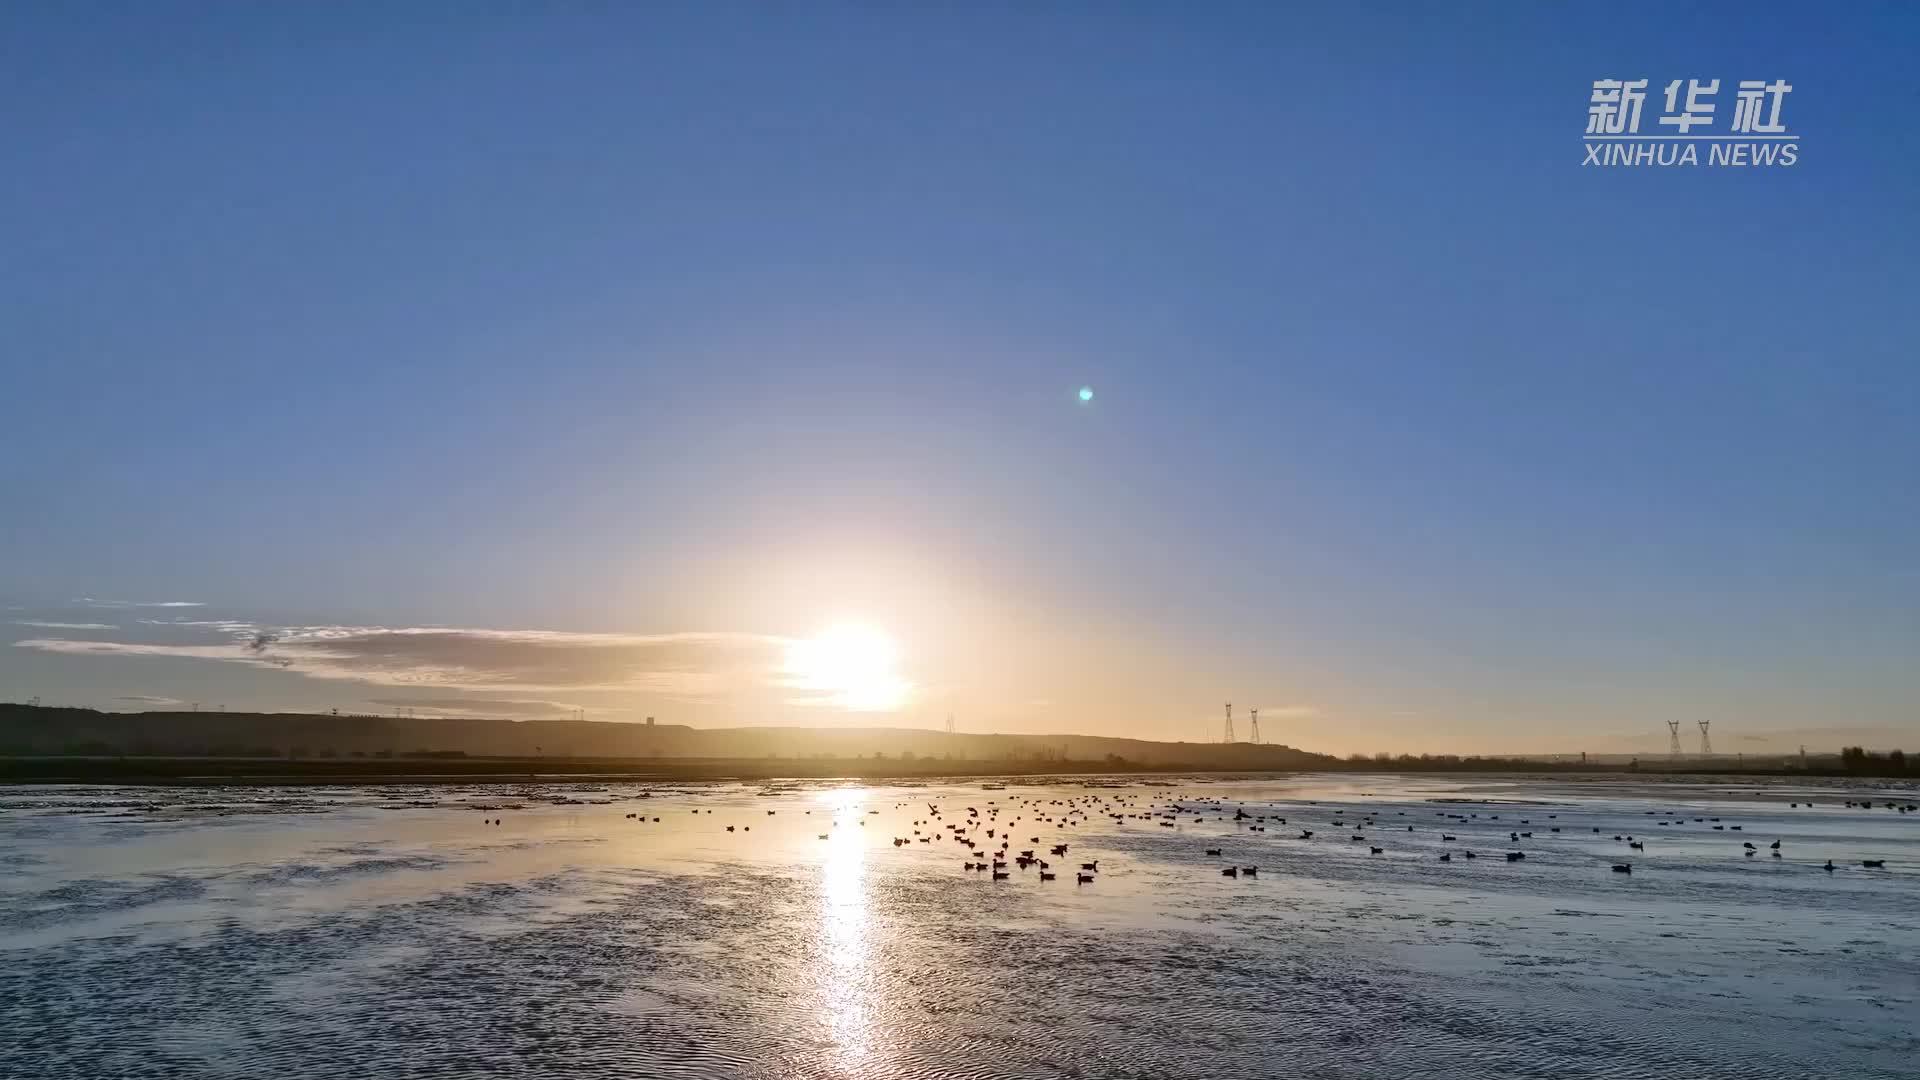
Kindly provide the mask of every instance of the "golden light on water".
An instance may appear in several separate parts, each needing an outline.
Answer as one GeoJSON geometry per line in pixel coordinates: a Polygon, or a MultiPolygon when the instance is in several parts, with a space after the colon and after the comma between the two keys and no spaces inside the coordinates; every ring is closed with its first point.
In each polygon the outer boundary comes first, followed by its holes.
{"type": "Polygon", "coordinates": [[[903,706],[911,695],[911,684],[895,670],[901,653],[893,638],[878,628],[860,624],[839,624],[789,646],[784,667],[791,687],[825,696],[834,704],[855,711],[889,711],[903,706]]]}
{"type": "Polygon", "coordinates": [[[873,1052],[876,1004],[870,960],[870,918],[864,841],[866,829],[861,825],[867,791],[861,788],[845,788],[823,793],[821,799],[832,807],[833,820],[821,878],[821,935],[825,956],[820,988],[822,1016],[835,1049],[850,1073],[857,1073],[873,1052]]]}

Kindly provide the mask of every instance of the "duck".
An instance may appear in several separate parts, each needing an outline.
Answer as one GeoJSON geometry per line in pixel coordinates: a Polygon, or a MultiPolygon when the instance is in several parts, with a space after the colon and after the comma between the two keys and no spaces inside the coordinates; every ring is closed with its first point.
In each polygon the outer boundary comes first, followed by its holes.
{"type": "Polygon", "coordinates": [[[1370,847],[1370,854],[1377,855],[1384,852],[1384,848],[1375,846],[1370,847]]]}
{"type": "Polygon", "coordinates": [[[1039,880],[1043,882],[1056,880],[1057,876],[1056,874],[1042,871],[1039,875],[1039,880]]]}
{"type": "Polygon", "coordinates": [[[1094,874],[1080,873],[1076,875],[1078,884],[1083,884],[1092,883],[1095,879],[1094,874]]]}
{"type": "Polygon", "coordinates": [[[1446,862],[1451,862],[1451,854],[1442,852],[1439,856],[1439,861],[1446,862]]]}
{"type": "Polygon", "coordinates": [[[1222,849],[1216,848],[1205,849],[1205,854],[1209,856],[1220,856],[1222,853],[1222,849]]]}
{"type": "Polygon", "coordinates": [[[1257,876],[1258,871],[1257,867],[1250,866],[1241,868],[1241,874],[1245,876],[1257,876]]]}
{"type": "Polygon", "coordinates": [[[1885,864],[1884,859],[1878,860],[1862,860],[1862,866],[1868,868],[1883,868],[1885,864]]]}
{"type": "Polygon", "coordinates": [[[1222,876],[1231,877],[1237,877],[1239,873],[1238,867],[1230,866],[1221,870],[1222,876]]]}
{"type": "Polygon", "coordinates": [[[1632,870],[1631,864],[1623,863],[1621,864],[1612,864],[1612,872],[1630,874],[1632,870]]]}

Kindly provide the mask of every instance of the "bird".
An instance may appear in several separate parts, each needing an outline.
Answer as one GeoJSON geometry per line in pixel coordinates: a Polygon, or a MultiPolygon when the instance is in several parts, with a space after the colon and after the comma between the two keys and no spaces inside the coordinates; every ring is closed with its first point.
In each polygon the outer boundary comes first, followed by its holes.
{"type": "Polygon", "coordinates": [[[1884,868],[1884,859],[1881,860],[1862,860],[1862,866],[1868,868],[1884,868]]]}
{"type": "Polygon", "coordinates": [[[1370,854],[1377,855],[1384,852],[1384,848],[1380,847],[1370,847],[1370,854]]]}
{"type": "Polygon", "coordinates": [[[1222,854],[1222,849],[1215,848],[1213,849],[1206,849],[1205,854],[1209,856],[1218,856],[1222,854]]]}
{"type": "Polygon", "coordinates": [[[1830,859],[1824,865],[1823,869],[1829,872],[1833,872],[1836,868],[1830,859]]]}
{"type": "Polygon", "coordinates": [[[1644,843],[1635,841],[1630,843],[1630,848],[1636,850],[1644,850],[1644,843]]]}
{"type": "Polygon", "coordinates": [[[1769,845],[1771,849],[1778,851],[1781,846],[1781,841],[1777,839],[1769,845]]]}
{"type": "Polygon", "coordinates": [[[1077,879],[1077,884],[1083,884],[1092,883],[1095,879],[1094,874],[1080,873],[1076,875],[1077,879]]]}
{"type": "Polygon", "coordinates": [[[1451,853],[1441,853],[1439,856],[1439,861],[1446,862],[1451,862],[1451,853]]]}
{"type": "Polygon", "coordinates": [[[992,880],[1001,880],[1008,879],[1010,875],[1005,871],[1001,871],[995,870],[991,875],[992,880]]]}
{"type": "Polygon", "coordinates": [[[1056,880],[1057,874],[1042,871],[1038,879],[1044,882],[1056,880]]]}
{"type": "Polygon", "coordinates": [[[1631,864],[1615,864],[1611,867],[1613,872],[1630,874],[1632,870],[1631,864]]]}
{"type": "Polygon", "coordinates": [[[1221,872],[1222,876],[1233,877],[1237,877],[1239,872],[1237,867],[1230,866],[1223,868],[1221,872]]]}
{"type": "Polygon", "coordinates": [[[1258,871],[1257,867],[1247,867],[1241,868],[1241,874],[1247,876],[1256,876],[1258,871]]]}

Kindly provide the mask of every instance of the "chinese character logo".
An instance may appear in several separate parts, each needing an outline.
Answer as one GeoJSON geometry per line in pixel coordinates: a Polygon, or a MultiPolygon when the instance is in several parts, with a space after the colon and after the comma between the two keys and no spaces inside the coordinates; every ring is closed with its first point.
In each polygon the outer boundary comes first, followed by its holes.
{"type": "Polygon", "coordinates": [[[1783,99],[1794,87],[1780,79],[1771,84],[1756,80],[1743,80],[1738,85],[1732,127],[1733,132],[1778,134],[1787,131],[1780,118],[1783,99]],[[1770,97],[1771,101],[1764,122],[1760,119],[1763,106],[1770,97]]]}
{"type": "Polygon", "coordinates": [[[1637,133],[1648,79],[1629,81],[1604,79],[1594,80],[1587,126],[1587,134],[1608,134],[1637,133]]]}
{"type": "Polygon", "coordinates": [[[1717,100],[1723,80],[1694,78],[1663,80],[1607,78],[1592,82],[1585,136],[1582,140],[1585,167],[1793,167],[1799,160],[1801,135],[1790,133],[1782,115],[1785,98],[1795,87],[1783,79],[1738,81],[1731,116],[1722,123],[1717,100]],[[1644,102],[1650,84],[1664,87],[1664,105],[1652,130],[1643,134],[1640,127],[1644,102]]]}
{"type": "Polygon", "coordinates": [[[1718,78],[1705,83],[1698,80],[1687,80],[1684,101],[1680,99],[1681,80],[1674,80],[1667,86],[1665,94],[1665,114],[1659,120],[1660,124],[1675,127],[1680,135],[1688,134],[1693,126],[1711,124],[1715,106],[1710,98],[1718,92],[1720,84],[1718,78]]]}

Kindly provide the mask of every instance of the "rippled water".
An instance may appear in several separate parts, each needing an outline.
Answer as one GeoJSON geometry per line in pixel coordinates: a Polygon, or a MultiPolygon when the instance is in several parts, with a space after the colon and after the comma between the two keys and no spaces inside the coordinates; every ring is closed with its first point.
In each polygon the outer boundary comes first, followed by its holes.
{"type": "MultiPolygon", "coordinates": [[[[1867,789],[1366,777],[1306,778],[1241,784],[864,787],[640,786],[235,789],[13,789],[0,791],[0,1077],[31,1077],[1291,1077],[1920,1078],[1920,813],[1844,807],[1867,789]],[[980,847],[1036,848],[1060,879],[1010,866],[1007,881],[961,868],[974,857],[946,827],[970,828],[980,847]],[[1225,864],[1260,867],[1258,876],[1222,877],[1225,864]],[[1092,883],[1076,884],[1076,866],[1098,860],[1092,883]]],[[[1916,801],[1911,790],[1877,792],[1874,803],[1916,801]]]]}

